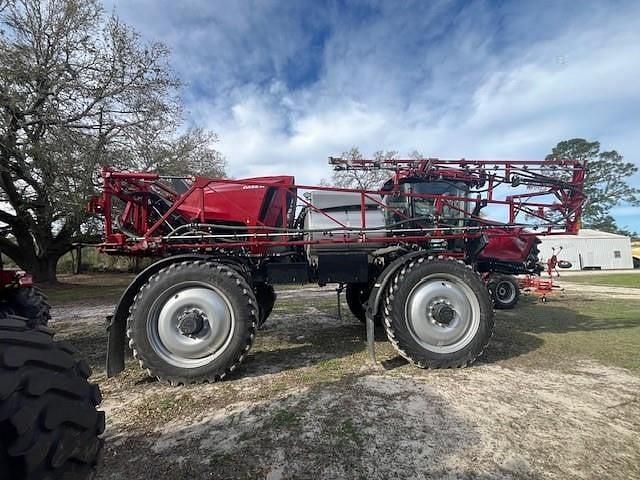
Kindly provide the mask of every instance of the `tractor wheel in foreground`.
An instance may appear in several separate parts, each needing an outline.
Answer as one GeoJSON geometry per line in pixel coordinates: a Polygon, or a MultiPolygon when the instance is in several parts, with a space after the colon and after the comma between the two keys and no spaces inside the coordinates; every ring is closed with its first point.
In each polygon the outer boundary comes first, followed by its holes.
{"type": "Polygon", "coordinates": [[[0,313],[0,428],[0,470],[3,478],[15,480],[26,479],[86,479],[93,475],[103,443],[99,436],[104,430],[104,413],[95,408],[102,401],[98,386],[89,383],[87,379],[91,372],[86,362],[75,359],[71,348],[62,342],[54,342],[52,330],[42,326],[30,328],[26,318],[0,313]]]}
{"type": "Polygon", "coordinates": [[[265,323],[272,311],[277,297],[273,287],[270,285],[261,283],[254,286],[254,290],[259,309],[259,318],[258,327],[261,327],[265,323]]]}
{"type": "Polygon", "coordinates": [[[34,327],[38,325],[42,325],[46,326],[51,317],[50,312],[50,306],[45,295],[39,288],[31,286],[32,287],[16,288],[6,293],[6,306],[13,314],[26,318],[30,326],[34,327]]]}
{"type": "MultiPolygon", "coordinates": [[[[366,323],[366,308],[371,290],[371,287],[366,283],[349,283],[346,287],[345,297],[350,310],[355,317],[363,323],[366,323]]],[[[382,315],[378,314],[374,319],[376,325],[382,325],[382,315]]]]}
{"type": "Polygon", "coordinates": [[[235,370],[246,356],[252,344],[259,318],[259,308],[253,291],[243,276],[233,269],[222,264],[204,261],[187,261],[172,264],[153,275],[136,295],[127,324],[127,333],[130,347],[143,368],[151,375],[175,385],[219,380],[235,370]]]}
{"type": "Polygon", "coordinates": [[[492,334],[494,325],[492,304],[489,292],[480,276],[464,264],[452,259],[427,259],[423,257],[412,260],[402,267],[392,280],[385,299],[384,312],[384,323],[388,338],[400,354],[412,363],[422,368],[440,368],[463,367],[473,363],[482,353],[492,334]]]}
{"type": "Polygon", "coordinates": [[[518,301],[520,296],[520,289],[517,281],[515,277],[508,275],[494,274],[489,277],[488,286],[494,302],[495,309],[510,309],[514,308],[518,301]]]}

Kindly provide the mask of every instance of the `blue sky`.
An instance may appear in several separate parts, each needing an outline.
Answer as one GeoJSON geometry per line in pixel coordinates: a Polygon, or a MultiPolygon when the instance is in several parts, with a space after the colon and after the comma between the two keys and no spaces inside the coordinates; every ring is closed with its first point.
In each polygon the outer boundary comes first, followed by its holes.
{"type": "MultiPolygon", "coordinates": [[[[559,140],[578,137],[601,141],[603,149],[617,149],[628,160],[640,164],[640,1],[538,1],[534,2],[442,1],[235,1],[109,0],[104,6],[135,27],[146,40],[161,40],[171,47],[173,68],[186,83],[184,94],[188,124],[206,127],[220,134],[219,148],[228,159],[228,173],[237,177],[266,174],[295,174],[300,182],[314,183],[331,174],[325,159],[357,145],[367,155],[384,148],[406,154],[415,149],[434,157],[542,159],[559,140]]],[[[613,212],[619,224],[640,232],[640,207],[618,206],[613,212]]],[[[640,174],[629,180],[640,188],[640,174]]]]}

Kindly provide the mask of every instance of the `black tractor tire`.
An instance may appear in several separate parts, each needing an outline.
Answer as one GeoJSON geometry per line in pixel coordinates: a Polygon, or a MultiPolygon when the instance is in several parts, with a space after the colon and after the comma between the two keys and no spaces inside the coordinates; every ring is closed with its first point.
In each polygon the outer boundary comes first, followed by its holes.
{"type": "Polygon", "coordinates": [[[76,359],[74,350],[64,343],[53,341],[53,331],[43,326],[30,327],[26,318],[8,314],[2,312],[0,319],[0,477],[14,480],[67,479],[87,479],[93,476],[103,444],[101,437],[105,427],[104,412],[98,411],[96,407],[102,401],[99,387],[88,382],[91,371],[85,361],[76,359]]]}
{"type": "MultiPolygon", "coordinates": [[[[346,301],[349,308],[353,315],[362,323],[366,323],[366,306],[368,302],[370,293],[372,288],[368,283],[350,283],[346,285],[345,293],[346,301]]],[[[380,313],[374,317],[374,323],[377,325],[382,325],[382,314],[380,313]]]]}
{"type": "Polygon", "coordinates": [[[18,316],[25,317],[32,328],[38,325],[46,326],[51,318],[50,311],[50,306],[44,293],[38,287],[32,286],[30,287],[17,288],[5,293],[5,299],[6,305],[3,307],[8,311],[18,316]]]}
{"type": "Polygon", "coordinates": [[[384,325],[388,338],[401,356],[420,368],[446,368],[463,367],[471,364],[482,354],[493,333],[494,323],[491,297],[481,277],[469,267],[458,260],[446,258],[421,257],[410,260],[394,275],[384,300],[384,325]]]}
{"type": "Polygon", "coordinates": [[[259,319],[259,306],[252,289],[244,277],[231,267],[218,263],[199,260],[174,263],[152,275],[136,295],[127,322],[127,334],[134,356],[150,375],[173,385],[219,381],[234,371],[247,355],[252,345],[259,319]],[[179,324],[195,310],[202,312],[195,322],[189,324],[191,329],[186,334],[179,324]]]}
{"type": "Polygon", "coordinates": [[[520,296],[520,288],[516,278],[510,275],[498,274],[492,274],[489,278],[487,285],[490,292],[496,309],[511,309],[515,307],[519,300],[520,296]]]}
{"type": "Polygon", "coordinates": [[[277,296],[274,290],[273,286],[263,283],[253,285],[256,299],[258,303],[259,311],[259,316],[258,327],[261,327],[266,321],[270,315],[276,302],[277,296]]]}

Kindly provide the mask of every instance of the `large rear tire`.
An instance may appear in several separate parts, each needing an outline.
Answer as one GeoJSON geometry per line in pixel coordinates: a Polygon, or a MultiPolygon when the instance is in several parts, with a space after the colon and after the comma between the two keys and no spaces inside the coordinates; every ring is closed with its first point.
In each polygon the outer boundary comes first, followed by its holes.
{"type": "MultiPolygon", "coordinates": [[[[366,323],[366,309],[371,291],[370,285],[366,283],[347,283],[345,294],[346,300],[350,310],[355,317],[363,323],[366,323]]],[[[382,315],[378,314],[374,319],[376,325],[382,325],[382,315]]]]}
{"type": "Polygon", "coordinates": [[[172,264],[153,275],[135,297],[127,324],[127,333],[129,344],[140,364],[149,374],[174,385],[220,380],[236,369],[246,356],[253,342],[259,318],[259,307],[253,291],[243,276],[233,269],[222,264],[204,261],[187,261],[172,264]]]}
{"type": "Polygon", "coordinates": [[[435,259],[422,257],[410,260],[402,267],[392,280],[385,299],[384,312],[384,325],[389,339],[401,356],[420,368],[440,368],[463,367],[473,363],[482,353],[492,335],[494,324],[491,297],[481,277],[463,263],[453,259],[441,258],[435,259]]]}
{"type": "Polygon", "coordinates": [[[89,383],[90,367],[83,361],[73,357],[74,350],[64,343],[53,341],[53,331],[40,325],[31,329],[26,318],[0,313],[0,415],[0,471],[4,479],[59,479],[63,478],[86,479],[93,474],[103,443],[99,436],[104,430],[104,413],[95,409],[102,400],[98,386],[89,383]]]}
{"type": "Polygon", "coordinates": [[[487,284],[493,299],[495,308],[498,309],[511,309],[515,307],[519,300],[520,294],[520,289],[517,281],[514,276],[499,274],[492,274],[489,278],[487,284]]]}

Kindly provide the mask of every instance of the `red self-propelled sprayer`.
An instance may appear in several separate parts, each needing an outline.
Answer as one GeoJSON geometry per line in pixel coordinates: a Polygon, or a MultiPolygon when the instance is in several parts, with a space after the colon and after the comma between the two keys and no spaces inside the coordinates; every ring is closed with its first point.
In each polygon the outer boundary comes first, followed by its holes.
{"type": "Polygon", "coordinates": [[[468,365],[483,351],[493,329],[493,305],[509,308],[513,296],[505,283],[511,274],[539,274],[537,236],[579,232],[586,162],[571,160],[522,161],[508,160],[348,160],[330,157],[329,162],[335,169],[388,170],[390,179],[378,190],[363,190],[295,184],[293,176],[229,179],[198,177],[169,177],[151,173],[120,172],[104,168],[102,195],[92,200],[89,210],[104,215],[105,238],[100,248],[110,254],[151,256],[159,259],[134,280],[119,301],[109,327],[108,374],[113,375],[124,368],[125,335],[140,362],[154,375],[174,383],[220,379],[245,357],[258,327],[266,320],[275,301],[274,284],[315,282],[321,285],[335,283],[346,286],[347,301],[353,313],[366,323],[369,348],[372,358],[374,324],[384,325],[388,337],[399,353],[418,366],[434,368],[468,365]]]}

